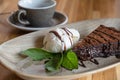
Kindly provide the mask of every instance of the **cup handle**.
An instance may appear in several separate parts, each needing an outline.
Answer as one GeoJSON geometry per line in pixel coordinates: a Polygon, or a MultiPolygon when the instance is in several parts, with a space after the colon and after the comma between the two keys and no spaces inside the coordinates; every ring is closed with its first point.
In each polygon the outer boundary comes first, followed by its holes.
{"type": "Polygon", "coordinates": [[[22,17],[27,15],[27,14],[25,10],[20,9],[19,11],[18,9],[18,17],[17,15],[18,19],[18,22],[22,24],[26,25],[30,24],[28,20],[27,20],[22,17]]]}

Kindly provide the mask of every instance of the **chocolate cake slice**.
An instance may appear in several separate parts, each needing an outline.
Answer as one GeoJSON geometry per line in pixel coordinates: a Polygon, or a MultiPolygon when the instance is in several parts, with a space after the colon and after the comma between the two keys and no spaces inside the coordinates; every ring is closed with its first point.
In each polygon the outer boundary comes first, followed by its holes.
{"type": "Polygon", "coordinates": [[[95,63],[98,64],[97,60],[96,60],[93,58],[99,57],[103,57],[116,56],[118,59],[120,56],[120,31],[116,30],[116,29],[111,27],[107,27],[103,25],[100,25],[99,27],[92,32],[82,40],[77,43],[72,49],[77,55],[79,59],[82,63],[83,66],[86,66],[83,63],[83,61],[90,60],[90,61],[95,63]]]}

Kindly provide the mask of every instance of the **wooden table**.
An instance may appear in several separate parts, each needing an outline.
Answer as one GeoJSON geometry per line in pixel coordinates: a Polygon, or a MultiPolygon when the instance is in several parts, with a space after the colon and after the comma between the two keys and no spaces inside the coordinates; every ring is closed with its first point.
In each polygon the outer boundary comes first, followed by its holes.
{"type": "MultiPolygon", "coordinates": [[[[85,20],[89,19],[104,18],[119,18],[120,16],[120,0],[57,0],[57,5],[56,10],[61,12],[66,13],[69,18],[69,23],[73,23],[73,22],[85,20]]],[[[9,25],[6,21],[6,20],[9,15],[10,14],[3,14],[5,15],[0,15],[0,43],[2,43],[6,41],[21,35],[29,33],[15,28],[9,25]]],[[[120,66],[117,66],[113,68],[102,72],[96,73],[92,75],[86,75],[86,76],[75,80],[120,80],[120,66]]],[[[17,10],[17,1],[19,0],[0,0],[0,13],[3,13],[15,11],[17,10]]],[[[0,80],[22,80],[22,79],[18,77],[13,73],[4,67],[5,66],[0,65],[0,80]]]]}

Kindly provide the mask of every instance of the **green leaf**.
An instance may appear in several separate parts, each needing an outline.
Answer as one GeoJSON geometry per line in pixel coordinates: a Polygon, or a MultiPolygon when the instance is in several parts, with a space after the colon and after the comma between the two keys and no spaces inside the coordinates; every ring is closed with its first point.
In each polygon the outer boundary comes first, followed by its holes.
{"type": "Polygon", "coordinates": [[[61,63],[62,65],[63,57],[62,53],[60,54],[54,54],[53,58],[48,61],[45,65],[46,70],[51,71],[49,72],[55,71],[59,69],[60,69],[61,63]]]}
{"type": "Polygon", "coordinates": [[[25,55],[33,59],[34,60],[41,60],[50,58],[54,57],[52,55],[52,53],[46,51],[40,48],[29,48],[31,49],[26,49],[28,50],[23,51],[23,55],[25,55]]]}
{"type": "Polygon", "coordinates": [[[76,55],[72,50],[69,50],[65,53],[64,53],[63,57],[62,66],[65,68],[69,70],[78,69],[78,59],[76,55]]]}

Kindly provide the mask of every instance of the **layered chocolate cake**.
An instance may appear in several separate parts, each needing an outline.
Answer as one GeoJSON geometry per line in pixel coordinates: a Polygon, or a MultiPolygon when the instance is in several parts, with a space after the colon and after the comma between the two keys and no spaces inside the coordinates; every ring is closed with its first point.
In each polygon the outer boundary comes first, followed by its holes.
{"type": "MultiPolygon", "coordinates": [[[[118,59],[120,56],[120,31],[116,30],[116,29],[111,27],[107,27],[103,25],[100,25],[99,27],[92,32],[82,40],[78,42],[79,43],[74,46],[72,50],[76,53],[78,57],[81,62],[84,61],[89,60],[97,64],[99,63],[94,59],[92,58],[101,57],[107,57],[115,55],[118,59]]],[[[83,66],[83,63],[82,64],[83,66]]]]}

